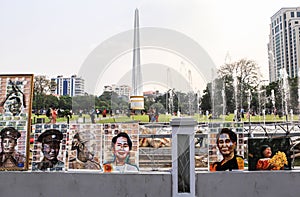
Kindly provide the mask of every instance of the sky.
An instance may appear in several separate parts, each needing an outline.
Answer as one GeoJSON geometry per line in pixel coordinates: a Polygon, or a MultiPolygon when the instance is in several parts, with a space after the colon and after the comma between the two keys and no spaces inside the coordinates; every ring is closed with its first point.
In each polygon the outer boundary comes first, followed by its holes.
{"type": "MultiPolygon", "coordinates": [[[[109,1],[99,0],[89,0],[85,1],[75,0],[53,0],[49,1],[31,0],[0,0],[0,74],[32,73],[36,75],[45,75],[49,77],[60,75],[67,77],[78,73],[83,64],[94,49],[113,36],[133,28],[134,20],[134,9],[139,8],[140,27],[154,27],[170,29],[181,33],[197,42],[207,53],[218,68],[227,61],[233,62],[243,58],[254,60],[259,65],[264,79],[268,79],[268,57],[267,47],[269,32],[270,17],[283,7],[296,7],[300,6],[299,0],[253,0],[249,1],[243,0],[229,0],[225,1],[215,0],[113,0],[109,1]]],[[[120,79],[122,75],[113,79],[109,77],[99,79],[99,87],[113,83],[120,79]]],[[[131,55],[127,53],[127,57],[123,57],[123,64],[133,65],[131,55]]],[[[112,76],[117,70],[107,69],[104,76],[112,76]]],[[[141,55],[141,63],[152,63],[148,60],[143,62],[143,55],[141,55]]],[[[182,64],[182,61],[174,56],[178,64],[182,64]]],[[[159,63],[159,58],[153,58],[159,63]]]]}

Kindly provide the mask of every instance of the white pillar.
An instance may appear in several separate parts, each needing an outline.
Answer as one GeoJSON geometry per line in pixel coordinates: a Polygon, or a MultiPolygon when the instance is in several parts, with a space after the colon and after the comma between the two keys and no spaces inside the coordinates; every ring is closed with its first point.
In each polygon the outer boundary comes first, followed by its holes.
{"type": "Polygon", "coordinates": [[[195,197],[195,162],[194,155],[195,157],[194,135],[195,127],[198,123],[192,118],[175,118],[171,120],[170,124],[172,127],[172,197],[195,197]]]}

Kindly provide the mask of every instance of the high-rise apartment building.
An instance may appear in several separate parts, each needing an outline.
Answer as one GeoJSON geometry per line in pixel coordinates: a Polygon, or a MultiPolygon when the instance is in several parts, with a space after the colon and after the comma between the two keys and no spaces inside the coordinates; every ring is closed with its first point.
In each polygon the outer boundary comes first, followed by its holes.
{"type": "Polygon", "coordinates": [[[285,70],[289,77],[293,78],[297,76],[299,71],[300,61],[300,7],[296,7],[292,8],[283,8],[281,9],[271,17],[270,31],[268,47],[269,63],[269,79],[271,83],[278,80],[282,78],[284,73],[281,71],[285,70]]]}
{"type": "Polygon", "coordinates": [[[127,85],[118,85],[114,84],[110,86],[108,85],[104,86],[104,91],[115,92],[120,96],[127,96],[129,98],[131,94],[131,87],[127,85]]]}
{"type": "Polygon", "coordinates": [[[76,77],[78,76],[74,75],[70,77],[72,78],[66,78],[62,76],[57,76],[57,78],[51,78],[51,81],[54,81],[56,84],[57,85],[55,91],[54,89],[53,93],[61,96],[62,95],[68,95],[72,97],[75,96],[79,96],[84,95],[84,79],[80,78],[82,77],[76,77]]]}

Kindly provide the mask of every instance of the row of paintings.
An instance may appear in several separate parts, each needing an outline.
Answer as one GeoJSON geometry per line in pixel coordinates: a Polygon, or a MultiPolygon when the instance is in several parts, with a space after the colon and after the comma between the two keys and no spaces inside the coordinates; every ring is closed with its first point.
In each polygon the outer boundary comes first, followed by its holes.
{"type": "Polygon", "coordinates": [[[106,172],[121,172],[138,171],[138,153],[138,123],[128,124],[80,125],[80,124],[69,125],[65,124],[39,124],[31,126],[32,97],[33,97],[33,74],[24,74],[22,75],[0,75],[0,133],[1,137],[0,158],[0,170],[17,170],[48,171],[83,170],[100,170],[106,172]],[[33,144],[29,144],[29,138],[33,138],[33,144]]]}
{"type": "MultiPolygon", "coordinates": [[[[138,123],[98,124],[75,124],[71,125],[63,124],[39,124],[31,126],[31,112],[33,89],[33,75],[0,75],[0,132],[1,137],[0,158],[0,170],[17,170],[48,171],[96,170],[106,172],[134,172],[138,171],[139,151],[139,127],[138,123]],[[29,140],[32,136],[34,140],[34,144],[29,144],[29,140]],[[32,130],[33,136],[30,135],[32,130]]],[[[246,149],[243,132],[243,124],[239,123],[225,123],[229,125],[220,124],[209,125],[208,142],[207,141],[208,150],[207,159],[209,171],[243,170],[246,164],[249,170],[274,170],[291,169],[290,149],[290,143],[289,138],[255,139],[248,139],[246,149]],[[245,156],[248,156],[248,163],[245,162],[245,156]]]]}
{"type": "Polygon", "coordinates": [[[77,171],[82,170],[110,172],[138,172],[138,123],[130,123],[110,124],[108,123],[103,125],[97,124],[73,124],[69,125],[65,124],[41,124],[33,125],[32,128],[34,135],[34,143],[30,150],[32,150],[31,171],[77,171]]]}
{"type": "Polygon", "coordinates": [[[124,123],[122,124],[106,124],[102,125],[94,124],[74,124],[70,125],[64,124],[37,124],[32,126],[32,135],[33,143],[29,145],[29,151],[26,151],[26,137],[21,134],[16,128],[9,126],[1,127],[1,153],[0,170],[26,170],[30,169],[33,171],[84,171],[117,172],[121,173],[126,172],[135,172],[139,171],[138,164],[138,123],[132,123],[128,124],[124,123]],[[116,128],[107,132],[103,127],[108,125],[116,128]]]}
{"type": "MultiPolygon", "coordinates": [[[[5,170],[25,170],[30,169],[33,171],[78,171],[83,170],[107,172],[135,172],[139,171],[139,123],[107,123],[105,124],[40,124],[32,125],[32,135],[33,143],[30,145],[28,153],[26,150],[26,137],[14,127],[8,126],[1,126],[1,154],[0,169],[5,170]]],[[[208,167],[210,171],[227,171],[244,170],[246,164],[249,170],[291,170],[290,147],[290,139],[285,137],[275,138],[248,138],[248,147],[245,148],[244,138],[241,128],[219,128],[217,133],[211,132],[208,135],[208,167]],[[249,160],[244,160],[246,155],[249,160]]]]}
{"type": "Polygon", "coordinates": [[[209,130],[211,131],[208,135],[209,152],[208,157],[209,164],[208,165],[210,171],[227,171],[244,170],[246,166],[250,171],[259,170],[291,170],[291,153],[290,149],[291,140],[289,137],[257,138],[248,138],[246,143],[242,125],[238,127],[216,127],[209,130]]]}

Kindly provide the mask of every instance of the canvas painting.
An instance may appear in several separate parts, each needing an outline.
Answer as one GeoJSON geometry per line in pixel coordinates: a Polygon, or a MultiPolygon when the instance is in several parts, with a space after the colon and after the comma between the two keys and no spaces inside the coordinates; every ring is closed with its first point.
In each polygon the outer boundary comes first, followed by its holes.
{"type": "Polygon", "coordinates": [[[32,131],[34,134],[34,141],[32,149],[32,171],[66,171],[66,156],[67,150],[68,128],[68,124],[37,124],[32,126],[32,131]]]}
{"type": "Polygon", "coordinates": [[[101,171],[102,155],[102,125],[96,124],[71,124],[69,131],[69,137],[68,160],[68,171],[101,171]]]}
{"type": "Polygon", "coordinates": [[[103,171],[107,173],[111,172],[116,173],[139,172],[138,161],[139,161],[138,157],[139,145],[138,141],[138,137],[139,123],[106,123],[103,126],[104,135],[103,133],[104,138],[103,171]]]}
{"type": "Polygon", "coordinates": [[[0,75],[0,132],[1,136],[0,157],[0,170],[28,170],[29,150],[29,138],[31,123],[31,110],[33,90],[33,75],[29,74],[30,75],[0,75]]]}
{"type": "Polygon", "coordinates": [[[209,125],[210,131],[208,135],[209,143],[208,153],[209,161],[209,171],[229,171],[244,170],[244,145],[243,124],[241,123],[214,123],[209,125]]]}
{"type": "Polygon", "coordinates": [[[286,137],[273,137],[271,138],[248,138],[248,160],[249,164],[248,168],[250,171],[257,170],[291,170],[290,145],[290,138],[286,137]]]}

